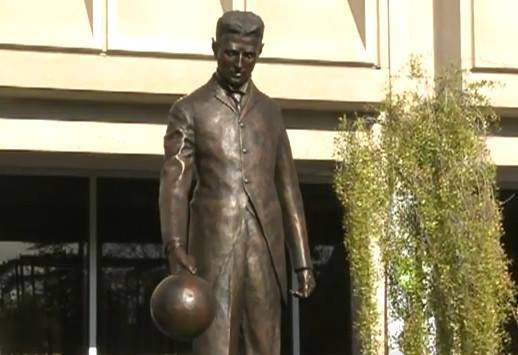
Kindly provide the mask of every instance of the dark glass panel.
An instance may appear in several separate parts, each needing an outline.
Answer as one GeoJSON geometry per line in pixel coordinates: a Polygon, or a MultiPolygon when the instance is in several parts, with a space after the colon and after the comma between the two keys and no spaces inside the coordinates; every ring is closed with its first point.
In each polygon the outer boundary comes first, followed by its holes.
{"type": "MultiPolygon", "coordinates": [[[[503,241],[506,252],[512,262],[510,266],[510,272],[515,283],[518,284],[518,238],[516,237],[518,234],[518,190],[504,190],[500,192],[500,200],[504,203],[503,208],[503,218],[504,234],[503,241]]],[[[508,324],[508,329],[511,339],[508,351],[509,354],[518,354],[518,325],[516,320],[510,320],[508,324]]]]}
{"type": "Polygon", "coordinates": [[[117,179],[98,179],[98,230],[101,252],[101,284],[99,308],[99,348],[103,354],[144,354],[148,355],[180,353],[187,348],[185,344],[176,344],[170,341],[156,329],[150,317],[149,304],[151,293],[160,280],[167,275],[167,270],[160,238],[160,230],[158,208],[158,181],[153,179],[117,179]]]}
{"type": "Polygon", "coordinates": [[[83,178],[22,176],[0,176],[0,353],[5,354],[83,354],[86,350],[86,279],[85,258],[87,247],[88,225],[88,180],[83,178]]]}
{"type": "Polygon", "coordinates": [[[343,242],[342,215],[341,208],[330,185],[325,184],[303,184],[301,187],[307,221],[312,260],[317,281],[317,287],[313,295],[309,299],[300,301],[301,355],[346,355],[351,353],[351,345],[352,339],[350,285],[347,261],[343,242]]]}
{"type": "MultiPolygon", "coordinates": [[[[99,341],[101,352],[108,354],[153,354],[188,353],[188,345],[171,342],[156,330],[149,315],[149,298],[154,287],[167,273],[161,243],[157,201],[158,197],[158,181],[151,179],[100,179],[98,183],[98,231],[101,244],[101,284],[99,314],[99,341]]],[[[332,355],[349,353],[351,338],[349,283],[341,230],[341,211],[329,185],[303,185],[302,187],[310,236],[310,241],[319,288],[310,299],[301,302],[301,333],[302,355],[332,355]]],[[[284,308],[283,354],[291,353],[290,330],[290,312],[284,308]]]]}

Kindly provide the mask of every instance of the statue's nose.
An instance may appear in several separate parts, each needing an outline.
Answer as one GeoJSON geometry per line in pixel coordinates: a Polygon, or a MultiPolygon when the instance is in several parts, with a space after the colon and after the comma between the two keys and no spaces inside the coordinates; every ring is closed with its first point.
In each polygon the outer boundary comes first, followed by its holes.
{"type": "Polygon", "coordinates": [[[241,54],[238,55],[238,56],[235,64],[237,68],[242,68],[243,55],[241,54]]]}

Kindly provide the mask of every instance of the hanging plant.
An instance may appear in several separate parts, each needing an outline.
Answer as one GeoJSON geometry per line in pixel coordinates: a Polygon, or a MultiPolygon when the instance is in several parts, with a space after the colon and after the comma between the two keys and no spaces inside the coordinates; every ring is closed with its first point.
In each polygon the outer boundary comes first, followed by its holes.
{"type": "Polygon", "coordinates": [[[363,354],[378,354],[379,344],[371,345],[376,336],[376,305],[372,294],[379,285],[374,276],[377,270],[382,270],[386,275],[389,318],[402,326],[389,342],[389,346],[396,346],[405,354],[419,355],[428,354],[497,354],[502,351],[506,338],[504,325],[514,308],[514,287],[508,272],[508,260],[500,244],[502,233],[500,206],[496,198],[496,171],[483,140],[498,118],[479,89],[489,83],[463,83],[460,74],[449,74],[435,81],[433,90],[422,74],[419,64],[414,60],[411,65],[413,89],[398,93],[389,92],[381,106],[378,137],[360,118],[348,126],[343,123],[336,144],[339,163],[335,178],[335,189],[345,209],[344,224],[354,295],[362,301],[357,310],[357,326],[363,354]],[[382,262],[373,259],[372,245],[379,246],[382,262]]]}
{"type": "Polygon", "coordinates": [[[385,234],[389,200],[388,187],[386,179],[384,154],[379,137],[370,127],[369,122],[362,120],[355,120],[350,126],[344,116],[341,122],[341,133],[336,139],[337,152],[344,163],[339,165],[335,180],[335,189],[347,212],[343,222],[347,232],[346,247],[349,252],[351,278],[354,292],[353,296],[358,302],[355,329],[361,340],[362,354],[369,355],[379,354],[379,350],[384,348],[384,343],[380,323],[384,318],[379,310],[377,297],[380,279],[383,283],[383,271],[373,263],[373,259],[381,262],[380,243],[385,234]]]}

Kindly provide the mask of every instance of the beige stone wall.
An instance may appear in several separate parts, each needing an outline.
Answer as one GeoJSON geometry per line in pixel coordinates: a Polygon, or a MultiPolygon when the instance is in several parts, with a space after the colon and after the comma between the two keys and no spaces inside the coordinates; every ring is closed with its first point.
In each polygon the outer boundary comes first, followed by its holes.
{"type": "Polygon", "coordinates": [[[94,105],[99,102],[118,102],[118,117],[128,110],[120,107],[134,103],[163,105],[192,90],[207,80],[215,67],[209,50],[216,20],[223,11],[231,9],[246,9],[258,12],[267,24],[264,55],[254,74],[254,80],[264,91],[280,101],[285,108],[298,110],[303,117],[310,113],[313,121],[290,119],[296,129],[290,135],[298,160],[332,160],[332,133],[328,126],[319,126],[319,118],[345,111],[366,110],[366,105],[381,101],[389,76],[402,76],[410,54],[421,55],[426,70],[433,76],[450,63],[467,70],[468,78],[496,80],[500,86],[488,92],[496,107],[506,114],[503,137],[492,137],[489,145],[496,162],[503,167],[518,166],[518,161],[505,153],[518,149],[518,139],[511,130],[504,131],[518,113],[518,48],[515,44],[518,33],[518,22],[514,18],[518,5],[514,0],[145,0],[0,0],[0,95],[5,99],[13,97],[42,100],[48,103],[36,118],[41,121],[27,121],[0,106],[0,123],[5,133],[0,137],[0,151],[28,150],[33,151],[51,150],[77,152],[88,150],[115,154],[114,149],[129,153],[158,154],[159,150],[154,142],[162,127],[149,127],[145,119],[129,122],[128,131],[146,132],[126,142],[117,135],[118,129],[112,130],[109,122],[85,122],[83,126],[62,122],[76,114],[79,106],[63,106],[58,120],[47,112],[54,101],[58,106],[64,100],[79,100],[94,105]],[[24,132],[39,132],[43,127],[48,127],[42,138],[28,139],[24,132]],[[73,145],[62,134],[66,131],[72,141],[90,143],[73,145]],[[307,140],[319,143],[308,147],[307,140]],[[8,137],[20,137],[15,142],[8,137]]]}
{"type": "Polygon", "coordinates": [[[3,88],[42,88],[99,92],[137,92],[155,94],[182,94],[198,86],[215,67],[211,59],[210,43],[217,17],[227,8],[253,9],[263,16],[267,25],[263,63],[257,67],[256,80],[275,97],[294,100],[317,100],[346,102],[375,102],[381,98],[388,75],[399,75],[410,54],[420,54],[431,74],[440,66],[455,62],[471,72],[474,79],[487,78],[502,82],[502,88],[490,94],[498,107],[518,107],[512,94],[518,83],[518,55],[514,40],[518,35],[518,23],[514,18],[518,5],[514,0],[331,0],[319,2],[311,0],[88,0],[1,0],[0,5],[0,83],[3,88]]]}
{"type": "Polygon", "coordinates": [[[18,0],[2,0],[0,4],[0,43],[4,44],[55,47],[67,47],[101,49],[99,27],[100,14],[99,9],[100,3],[94,0],[52,0],[44,1],[18,0]]]}
{"type": "Polygon", "coordinates": [[[514,15],[518,9],[518,2],[511,0],[436,0],[436,52],[439,58],[438,65],[446,65],[454,63],[468,72],[467,76],[474,80],[488,80],[493,81],[497,84],[496,88],[487,92],[496,107],[513,111],[518,107],[518,48],[514,43],[518,33],[518,24],[514,15]]]}
{"type": "Polygon", "coordinates": [[[42,2],[37,0],[2,0],[0,6],[0,87],[72,90],[103,92],[166,94],[185,94],[203,82],[214,69],[210,45],[217,19],[225,9],[253,9],[262,15],[267,25],[263,63],[258,66],[255,79],[260,86],[274,97],[295,101],[306,100],[357,102],[375,102],[380,99],[388,73],[387,28],[387,6],[385,1],[369,0],[329,0],[317,2],[311,0],[255,1],[193,0],[54,0],[42,2]]]}

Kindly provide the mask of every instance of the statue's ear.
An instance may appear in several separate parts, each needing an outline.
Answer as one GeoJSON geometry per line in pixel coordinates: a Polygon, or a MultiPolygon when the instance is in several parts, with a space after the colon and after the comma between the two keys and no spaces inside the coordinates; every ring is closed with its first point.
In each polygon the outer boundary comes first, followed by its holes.
{"type": "Polygon", "coordinates": [[[217,58],[217,56],[219,48],[219,44],[213,37],[212,39],[212,49],[214,57],[217,58]]]}
{"type": "Polygon", "coordinates": [[[258,52],[258,56],[261,54],[264,46],[264,43],[262,43],[259,45],[258,52]]]}

